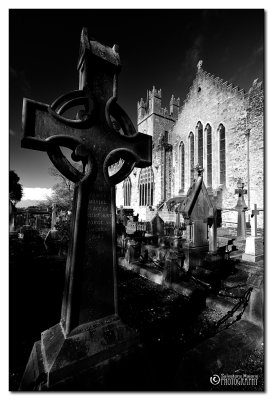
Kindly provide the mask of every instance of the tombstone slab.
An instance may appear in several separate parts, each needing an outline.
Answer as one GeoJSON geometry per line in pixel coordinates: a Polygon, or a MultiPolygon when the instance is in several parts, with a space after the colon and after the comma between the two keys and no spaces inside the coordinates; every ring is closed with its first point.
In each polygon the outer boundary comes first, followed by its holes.
{"type": "Polygon", "coordinates": [[[136,332],[126,327],[118,317],[116,274],[116,224],[115,185],[126,178],[136,166],[142,168],[151,165],[151,137],[136,132],[131,121],[123,109],[117,104],[117,76],[121,67],[117,45],[111,48],[89,38],[85,27],[82,32],[79,64],[79,90],[68,93],[55,100],[51,106],[24,99],[23,114],[23,124],[24,136],[22,146],[28,148],[47,152],[55,167],[68,179],[75,183],[70,245],[67,258],[65,281],[60,323],[50,328],[41,334],[41,341],[35,344],[35,357],[30,357],[21,385],[21,390],[53,390],[70,382],[74,390],[80,390],[83,383],[80,378],[81,372],[90,370],[88,389],[92,389],[92,377],[96,368],[103,374],[102,364],[108,364],[116,357],[126,356],[137,340],[136,332]],[[61,145],[72,150],[72,160],[82,162],[83,172],[79,171],[72,166],[61,151],[61,145]],[[64,112],[75,106],[82,106],[75,119],[69,119],[63,116],[64,112]],[[122,167],[113,175],[109,175],[109,166],[117,162],[121,157],[124,161],[122,167]],[[42,361],[38,359],[38,354],[42,354],[42,361]]]}
{"type": "Polygon", "coordinates": [[[158,213],[157,213],[154,218],[153,217],[150,223],[151,227],[151,233],[152,235],[163,236],[164,234],[164,222],[162,218],[160,217],[158,213]]]}

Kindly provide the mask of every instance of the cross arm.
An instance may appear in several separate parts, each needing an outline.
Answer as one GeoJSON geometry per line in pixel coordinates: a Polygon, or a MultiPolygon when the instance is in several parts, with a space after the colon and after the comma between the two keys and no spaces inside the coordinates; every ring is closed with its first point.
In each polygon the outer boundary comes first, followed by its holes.
{"type": "Polygon", "coordinates": [[[50,106],[49,105],[24,98],[23,105],[22,121],[23,135],[21,143],[22,147],[42,151],[47,151],[49,143],[48,139],[53,136],[61,135],[68,136],[76,136],[76,129],[67,125],[55,118],[49,110],[50,106]]]}

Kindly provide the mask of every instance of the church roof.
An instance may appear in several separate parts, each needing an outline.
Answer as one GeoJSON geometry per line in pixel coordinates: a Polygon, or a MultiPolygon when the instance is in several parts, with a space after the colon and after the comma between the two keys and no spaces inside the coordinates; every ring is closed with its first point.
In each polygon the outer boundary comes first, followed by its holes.
{"type": "MultiPolygon", "coordinates": [[[[203,196],[202,197],[202,201],[206,202],[209,213],[212,217],[213,215],[213,206],[210,199],[205,185],[203,181],[203,177],[202,175],[197,178],[189,189],[186,197],[181,206],[180,212],[181,211],[184,218],[185,219],[190,219],[201,192],[202,192],[203,196]]],[[[204,218],[206,218],[210,215],[204,215],[204,218]]]]}
{"type": "Polygon", "coordinates": [[[185,105],[191,97],[193,91],[199,83],[200,79],[204,79],[208,80],[215,86],[220,90],[225,91],[226,93],[240,97],[241,99],[248,98],[251,94],[254,89],[263,90],[263,83],[257,79],[253,81],[252,85],[248,91],[245,91],[245,89],[242,89],[234,84],[210,73],[206,71],[202,68],[203,62],[204,61],[200,60],[197,65],[197,71],[196,75],[188,92],[180,108],[179,113],[181,113],[185,105]]]}

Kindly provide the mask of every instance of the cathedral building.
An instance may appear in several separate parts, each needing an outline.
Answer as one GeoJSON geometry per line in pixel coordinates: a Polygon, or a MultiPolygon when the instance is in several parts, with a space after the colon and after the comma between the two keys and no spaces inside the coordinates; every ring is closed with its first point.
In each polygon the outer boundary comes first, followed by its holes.
{"type": "MultiPolygon", "coordinates": [[[[172,198],[186,195],[195,178],[195,168],[198,163],[204,170],[203,174],[204,182],[217,207],[222,209],[223,224],[236,223],[237,215],[234,210],[238,196],[235,192],[239,178],[243,181],[246,191],[245,200],[249,210],[249,218],[255,203],[259,209],[263,209],[264,146],[263,85],[256,78],[248,92],[205,71],[202,67],[202,61],[199,61],[195,78],[184,101],[180,105],[180,99],[172,96],[168,109],[162,107],[162,92],[154,87],[148,92],[146,102],[142,99],[137,103],[138,110],[137,130],[153,137],[153,161],[151,167],[140,169],[135,168],[129,177],[116,187],[116,206],[134,209],[134,213],[139,215],[139,220],[148,221],[158,212],[165,221],[175,221],[175,214],[170,206],[172,198]]],[[[263,227],[263,213],[259,214],[258,226],[263,227]]]]}

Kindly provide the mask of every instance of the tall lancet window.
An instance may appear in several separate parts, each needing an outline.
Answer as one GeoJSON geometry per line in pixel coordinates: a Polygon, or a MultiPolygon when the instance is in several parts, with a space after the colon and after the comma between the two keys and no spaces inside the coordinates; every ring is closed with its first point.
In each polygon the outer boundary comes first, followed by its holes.
{"type": "Polygon", "coordinates": [[[207,141],[207,187],[212,187],[212,133],[211,126],[208,124],[207,124],[205,129],[207,141]]]}
{"type": "Polygon", "coordinates": [[[148,206],[153,205],[154,189],[154,177],[152,167],[149,167],[142,169],[139,178],[139,205],[142,206],[148,206]]]}
{"type": "Polygon", "coordinates": [[[193,132],[190,132],[189,137],[189,161],[190,179],[190,185],[192,185],[194,178],[194,137],[193,132]]]}
{"type": "Polygon", "coordinates": [[[179,148],[180,166],[180,189],[183,193],[184,192],[185,186],[185,153],[184,144],[183,140],[180,144],[179,148]]]}
{"type": "Polygon", "coordinates": [[[123,185],[123,190],[124,202],[124,206],[130,206],[131,204],[131,181],[130,177],[127,177],[124,182],[123,185]]]}
{"type": "Polygon", "coordinates": [[[203,126],[201,122],[200,121],[197,123],[196,130],[197,138],[198,144],[197,142],[198,148],[198,163],[202,168],[203,166],[203,126]]]}
{"type": "Polygon", "coordinates": [[[225,141],[225,128],[222,123],[221,125],[220,123],[218,130],[219,134],[219,162],[220,180],[220,184],[225,184],[226,180],[226,160],[225,141]]]}

